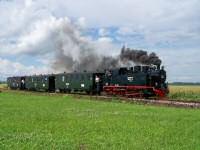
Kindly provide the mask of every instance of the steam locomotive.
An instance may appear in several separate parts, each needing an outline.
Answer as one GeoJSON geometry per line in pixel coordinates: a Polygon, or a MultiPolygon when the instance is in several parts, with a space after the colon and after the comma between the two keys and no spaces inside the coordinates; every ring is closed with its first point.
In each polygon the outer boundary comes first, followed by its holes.
{"type": "Polygon", "coordinates": [[[127,67],[114,69],[104,70],[104,71],[86,72],[88,71],[80,72],[64,73],[56,74],[38,75],[28,76],[8,77],[7,80],[8,87],[11,89],[28,90],[32,91],[55,92],[65,92],[70,93],[83,92],[89,94],[96,94],[117,95],[129,97],[153,97],[151,96],[164,97],[168,92],[168,86],[166,82],[166,72],[163,67],[157,66],[149,66],[141,66],[127,67]]]}
{"type": "Polygon", "coordinates": [[[105,92],[109,94],[120,95],[130,97],[145,97],[145,98],[154,96],[163,97],[169,92],[168,90],[168,86],[166,82],[166,72],[162,66],[161,70],[159,66],[134,66],[136,67],[127,68],[123,68],[112,70],[108,72],[105,73],[105,78],[104,80],[105,84],[103,88],[105,92]]]}

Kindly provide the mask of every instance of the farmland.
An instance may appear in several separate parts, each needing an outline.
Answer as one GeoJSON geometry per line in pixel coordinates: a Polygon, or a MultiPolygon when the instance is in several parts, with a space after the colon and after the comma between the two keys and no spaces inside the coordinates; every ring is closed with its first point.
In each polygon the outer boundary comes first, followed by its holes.
{"type": "Polygon", "coordinates": [[[0,84],[0,90],[2,88],[6,88],[8,86],[5,84],[0,84]]]}
{"type": "Polygon", "coordinates": [[[61,95],[19,92],[2,92],[0,96],[0,149],[109,149],[184,149],[189,150],[200,149],[200,132],[196,132],[200,130],[200,110],[194,109],[184,109],[161,107],[157,107],[124,103],[112,102],[106,102],[94,101],[84,98],[81,99],[66,95],[61,95]]]}
{"type": "Polygon", "coordinates": [[[196,86],[192,85],[194,86],[190,85],[192,86],[188,85],[184,86],[185,85],[180,86],[170,85],[169,88],[170,92],[169,97],[170,99],[181,100],[196,101],[200,101],[200,86],[196,86]]]}

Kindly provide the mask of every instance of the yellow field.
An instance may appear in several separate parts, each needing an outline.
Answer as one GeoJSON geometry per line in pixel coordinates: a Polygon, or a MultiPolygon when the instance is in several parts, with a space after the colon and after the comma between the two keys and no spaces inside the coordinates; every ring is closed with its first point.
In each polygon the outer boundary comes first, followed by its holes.
{"type": "Polygon", "coordinates": [[[0,84],[0,89],[5,88],[8,86],[5,84],[0,84]]]}
{"type": "Polygon", "coordinates": [[[169,98],[176,99],[192,100],[200,100],[200,86],[191,86],[185,85],[187,86],[180,86],[170,85],[169,88],[170,91],[169,98]]]}
{"type": "Polygon", "coordinates": [[[181,92],[190,93],[200,93],[200,86],[178,86],[170,85],[169,87],[170,93],[177,93],[181,92]]]}

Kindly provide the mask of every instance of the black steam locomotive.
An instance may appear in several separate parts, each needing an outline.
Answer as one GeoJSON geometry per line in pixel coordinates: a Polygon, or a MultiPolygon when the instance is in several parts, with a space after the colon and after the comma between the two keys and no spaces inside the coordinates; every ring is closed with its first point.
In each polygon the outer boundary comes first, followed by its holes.
{"type": "Polygon", "coordinates": [[[168,92],[168,87],[166,81],[166,72],[162,66],[161,70],[159,66],[134,66],[136,67],[125,68],[121,68],[108,70],[91,72],[77,72],[67,73],[42,75],[10,77],[7,79],[8,87],[12,89],[28,90],[33,91],[59,92],[67,92],[69,93],[84,92],[88,94],[100,94],[102,93],[112,95],[119,95],[129,97],[149,97],[153,96],[164,97],[168,92]]]}
{"type": "Polygon", "coordinates": [[[109,94],[120,95],[128,96],[129,97],[148,97],[155,96],[164,97],[168,92],[168,86],[166,82],[166,72],[162,66],[161,70],[159,66],[136,66],[134,67],[126,68],[122,68],[109,71],[106,72],[104,82],[105,82],[104,91],[109,94]]]}

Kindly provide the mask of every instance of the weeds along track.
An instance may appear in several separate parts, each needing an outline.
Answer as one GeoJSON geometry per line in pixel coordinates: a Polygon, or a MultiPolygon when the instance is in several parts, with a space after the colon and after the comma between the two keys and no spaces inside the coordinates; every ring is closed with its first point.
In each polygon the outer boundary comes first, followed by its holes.
{"type": "Polygon", "coordinates": [[[149,100],[145,99],[131,99],[131,101],[132,101],[145,104],[155,105],[168,106],[175,107],[190,108],[200,108],[200,102],[189,101],[175,100],[153,100],[147,99],[149,100]]]}
{"type": "Polygon", "coordinates": [[[109,101],[113,101],[113,99],[115,99],[119,101],[120,102],[126,102],[130,103],[145,104],[150,105],[165,106],[172,107],[189,108],[200,108],[200,102],[196,101],[177,100],[173,100],[161,99],[163,100],[155,99],[143,99],[133,98],[119,97],[103,96],[93,96],[79,95],[75,94],[77,95],[72,95],[78,98],[85,97],[90,97],[90,99],[98,100],[109,101]]]}

